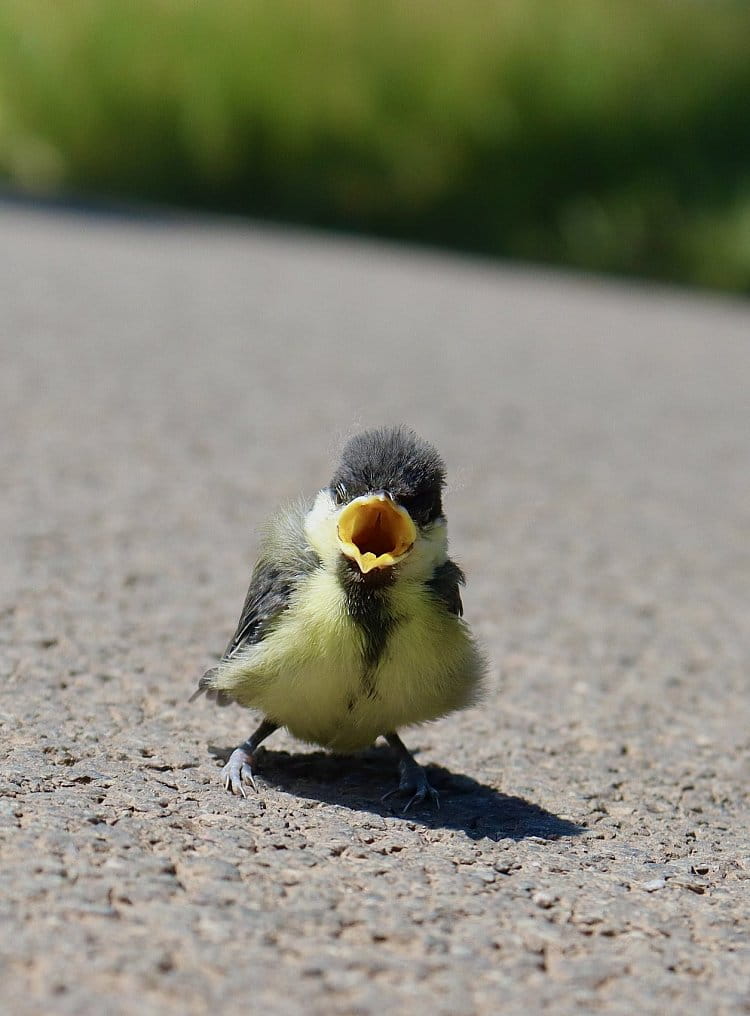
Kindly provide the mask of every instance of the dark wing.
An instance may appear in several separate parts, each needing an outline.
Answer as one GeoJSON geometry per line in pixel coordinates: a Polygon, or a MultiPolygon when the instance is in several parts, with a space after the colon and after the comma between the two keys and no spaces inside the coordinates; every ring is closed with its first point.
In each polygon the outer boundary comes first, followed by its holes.
{"type": "MultiPolygon", "coordinates": [[[[237,627],[222,656],[222,662],[231,659],[239,650],[262,640],[275,620],[287,609],[293,592],[301,578],[315,569],[320,563],[318,556],[307,542],[304,529],[305,506],[300,505],[281,514],[270,524],[262,556],[255,566],[237,627]]],[[[191,701],[204,692],[221,706],[233,701],[227,692],[213,688],[216,668],[210,668],[201,678],[191,701]]]]}
{"type": "Polygon", "coordinates": [[[451,613],[458,616],[463,616],[463,607],[459,589],[459,586],[465,584],[465,576],[460,567],[449,558],[445,563],[438,567],[427,584],[432,593],[446,608],[451,613]]]}
{"type": "Polygon", "coordinates": [[[287,608],[296,576],[284,571],[279,565],[261,560],[254,569],[250,584],[235,633],[225,649],[222,660],[230,659],[241,648],[261,641],[270,623],[287,608]]]}

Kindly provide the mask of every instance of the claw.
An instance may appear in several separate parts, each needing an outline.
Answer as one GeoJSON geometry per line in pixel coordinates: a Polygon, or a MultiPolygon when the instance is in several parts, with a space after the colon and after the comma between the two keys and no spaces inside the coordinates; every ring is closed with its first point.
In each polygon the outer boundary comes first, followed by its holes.
{"type": "Polygon", "coordinates": [[[413,792],[402,812],[403,815],[414,805],[422,804],[428,797],[435,808],[440,809],[439,794],[429,783],[423,769],[419,768],[416,772],[409,772],[405,774],[398,786],[381,797],[381,803],[385,803],[390,798],[395,795],[406,792],[413,792]]]}
{"type": "Polygon", "coordinates": [[[404,814],[415,804],[420,804],[429,798],[432,805],[439,810],[440,808],[439,793],[425,780],[425,786],[418,789],[407,803],[403,810],[402,814],[404,814]]]}
{"type": "Polygon", "coordinates": [[[241,746],[233,751],[221,774],[225,790],[235,795],[247,798],[245,787],[246,782],[257,792],[257,787],[255,783],[252,771],[252,756],[241,746]]]}

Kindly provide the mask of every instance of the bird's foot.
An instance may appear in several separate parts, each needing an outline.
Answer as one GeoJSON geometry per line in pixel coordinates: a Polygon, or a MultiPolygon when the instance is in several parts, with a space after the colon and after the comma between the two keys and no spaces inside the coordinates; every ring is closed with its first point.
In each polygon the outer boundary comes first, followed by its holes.
{"type": "Polygon", "coordinates": [[[257,787],[254,780],[252,769],[253,756],[250,752],[241,746],[235,749],[223,769],[221,775],[225,790],[235,795],[246,797],[245,784],[249,784],[257,793],[257,787]]]}
{"type": "Polygon", "coordinates": [[[439,795],[436,789],[432,787],[427,778],[425,770],[415,762],[411,765],[402,765],[401,776],[398,787],[387,793],[380,800],[384,804],[388,799],[397,794],[408,793],[412,795],[403,809],[404,814],[413,806],[427,801],[436,808],[440,809],[439,795]]]}
{"type": "Polygon", "coordinates": [[[221,774],[225,790],[235,795],[246,797],[245,784],[249,784],[257,793],[257,787],[253,778],[252,766],[255,752],[263,740],[276,730],[278,726],[274,721],[265,718],[250,738],[233,751],[221,774]]]}

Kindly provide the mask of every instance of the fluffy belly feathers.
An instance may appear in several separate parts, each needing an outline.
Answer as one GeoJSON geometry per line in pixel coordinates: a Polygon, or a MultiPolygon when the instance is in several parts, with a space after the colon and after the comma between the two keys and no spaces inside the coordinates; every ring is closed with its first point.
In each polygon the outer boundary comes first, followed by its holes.
{"type": "Polygon", "coordinates": [[[428,721],[470,704],[476,696],[483,666],[466,625],[435,602],[420,583],[408,583],[394,587],[389,604],[398,621],[375,668],[368,668],[364,661],[362,632],[347,611],[345,594],[333,575],[320,571],[311,576],[272,631],[259,644],[251,646],[219,667],[215,687],[225,689],[242,705],[259,709],[269,718],[285,726],[295,737],[336,750],[349,751],[368,746],[380,735],[406,725],[428,721]]]}

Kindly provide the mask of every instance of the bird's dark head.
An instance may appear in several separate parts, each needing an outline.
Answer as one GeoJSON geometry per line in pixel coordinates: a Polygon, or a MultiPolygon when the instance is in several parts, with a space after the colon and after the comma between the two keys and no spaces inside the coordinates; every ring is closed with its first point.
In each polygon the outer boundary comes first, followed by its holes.
{"type": "Polygon", "coordinates": [[[344,447],[340,463],[330,482],[329,493],[337,512],[337,533],[341,552],[365,574],[377,569],[388,569],[404,560],[412,551],[418,541],[438,523],[443,521],[442,492],[445,481],[445,467],[436,449],[406,427],[392,427],[366,431],[352,438],[344,447]]]}

